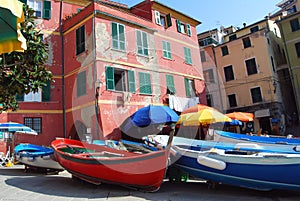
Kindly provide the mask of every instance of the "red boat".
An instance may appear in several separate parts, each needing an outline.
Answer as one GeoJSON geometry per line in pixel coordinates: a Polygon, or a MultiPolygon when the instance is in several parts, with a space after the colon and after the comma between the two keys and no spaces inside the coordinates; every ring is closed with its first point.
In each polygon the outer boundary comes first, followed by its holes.
{"type": "Polygon", "coordinates": [[[148,151],[147,153],[139,151],[135,152],[123,150],[120,150],[103,145],[90,144],[75,140],[62,138],[59,138],[50,143],[54,150],[54,154],[56,159],[62,167],[63,167],[74,176],[83,180],[96,184],[100,184],[101,182],[108,183],[112,183],[128,187],[134,187],[134,188],[146,191],[157,191],[161,186],[166,171],[169,151],[167,150],[148,151]]]}

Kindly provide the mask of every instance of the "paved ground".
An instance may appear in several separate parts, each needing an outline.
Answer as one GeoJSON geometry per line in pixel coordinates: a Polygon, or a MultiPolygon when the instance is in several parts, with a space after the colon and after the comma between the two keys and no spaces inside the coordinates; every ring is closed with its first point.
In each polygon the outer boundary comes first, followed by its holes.
{"type": "Polygon", "coordinates": [[[263,192],[224,185],[218,185],[216,189],[209,189],[206,183],[199,181],[180,182],[180,183],[165,181],[158,192],[154,193],[146,193],[127,189],[119,186],[104,184],[98,186],[87,183],[76,181],[71,179],[71,175],[65,171],[58,174],[26,173],[24,171],[24,166],[20,165],[12,167],[0,167],[0,200],[11,201],[30,201],[34,200],[41,201],[61,201],[102,200],[115,201],[113,200],[136,201],[146,200],[153,201],[209,201],[239,201],[252,201],[256,200],[265,201],[295,201],[300,199],[300,192],[278,191],[263,192]]]}

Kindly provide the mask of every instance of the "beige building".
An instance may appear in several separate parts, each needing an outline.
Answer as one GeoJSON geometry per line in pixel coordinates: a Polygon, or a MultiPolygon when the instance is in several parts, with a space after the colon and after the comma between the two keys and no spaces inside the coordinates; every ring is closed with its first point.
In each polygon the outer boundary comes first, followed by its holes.
{"type": "MultiPolygon", "coordinates": [[[[213,69],[212,73],[217,84],[219,89],[210,90],[216,95],[213,98],[213,102],[221,103],[217,106],[224,108],[220,110],[227,113],[235,111],[240,111],[251,112],[255,114],[254,124],[246,124],[244,129],[250,131],[256,132],[261,128],[268,131],[273,134],[283,134],[285,122],[285,113],[283,105],[282,94],[280,85],[281,81],[277,71],[280,68],[285,68],[286,65],[283,48],[281,42],[279,29],[274,20],[269,19],[265,19],[258,22],[244,27],[236,30],[234,28],[221,30],[225,34],[222,40],[217,41],[220,45],[213,45],[200,48],[200,54],[211,55],[212,60],[211,64],[204,64],[208,61],[203,62],[203,56],[201,56],[206,84],[208,83],[207,78],[212,77],[209,72],[213,69]],[[220,99],[216,102],[217,93],[220,99]]],[[[200,46],[204,36],[200,34],[198,38],[200,46]]]]}

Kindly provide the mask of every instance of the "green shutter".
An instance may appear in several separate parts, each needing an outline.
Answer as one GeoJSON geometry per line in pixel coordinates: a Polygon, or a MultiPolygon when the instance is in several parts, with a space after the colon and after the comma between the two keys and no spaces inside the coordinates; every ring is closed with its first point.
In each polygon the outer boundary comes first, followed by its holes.
{"type": "Polygon", "coordinates": [[[42,87],[42,100],[43,102],[47,102],[50,101],[50,97],[51,93],[50,89],[51,85],[50,81],[47,81],[46,85],[47,83],[47,85],[42,87]]]}
{"type": "Polygon", "coordinates": [[[163,51],[163,57],[167,58],[167,51],[166,42],[164,41],[162,41],[163,51]]]}
{"type": "Polygon", "coordinates": [[[184,78],[186,91],[186,95],[187,97],[191,97],[190,88],[189,83],[189,79],[188,78],[184,78]]]}
{"type": "Polygon", "coordinates": [[[109,90],[115,90],[114,77],[114,68],[112,67],[107,66],[106,69],[106,89],[109,90]]]}
{"type": "Polygon", "coordinates": [[[145,56],[146,54],[148,57],[148,44],[147,37],[147,33],[143,32],[142,37],[143,35],[142,39],[143,37],[143,50],[144,48],[143,52],[145,56]]]}
{"type": "Polygon", "coordinates": [[[136,92],[135,81],[135,76],[134,71],[129,70],[128,73],[128,80],[129,92],[135,93],[136,92]]]}
{"type": "Polygon", "coordinates": [[[112,47],[116,49],[118,49],[118,34],[117,25],[116,23],[112,23],[112,47]]]}
{"type": "Polygon", "coordinates": [[[51,19],[51,1],[46,1],[44,0],[44,5],[43,9],[44,7],[43,18],[46,19],[51,19]]]}
{"type": "Polygon", "coordinates": [[[166,16],[167,20],[167,27],[171,27],[172,25],[171,14],[167,14],[166,16]]]}
{"type": "Polygon", "coordinates": [[[143,54],[142,43],[142,36],[140,31],[138,31],[136,32],[137,36],[137,53],[139,54],[143,54]]]}
{"type": "Polygon", "coordinates": [[[187,34],[188,36],[192,36],[191,28],[190,24],[186,24],[187,30],[187,34]]]}
{"type": "Polygon", "coordinates": [[[24,101],[24,94],[21,95],[17,94],[16,96],[16,100],[19,101],[24,101]]]}
{"type": "Polygon", "coordinates": [[[152,94],[151,84],[150,75],[149,73],[145,73],[139,72],[139,77],[140,89],[140,93],[145,94],[152,94]]]}
{"type": "Polygon", "coordinates": [[[176,19],[177,29],[177,31],[181,33],[181,24],[180,20],[176,19]]]}
{"type": "Polygon", "coordinates": [[[125,50],[125,29],[124,25],[120,24],[119,25],[119,39],[120,47],[118,47],[122,50],[125,50]]]}
{"type": "Polygon", "coordinates": [[[155,20],[156,24],[157,24],[161,25],[160,16],[160,15],[159,11],[154,11],[155,15],[155,20]]]}
{"type": "Polygon", "coordinates": [[[168,75],[167,73],[166,78],[166,82],[168,90],[169,88],[170,93],[176,94],[174,93],[176,93],[174,85],[174,79],[172,75],[168,75]]]}

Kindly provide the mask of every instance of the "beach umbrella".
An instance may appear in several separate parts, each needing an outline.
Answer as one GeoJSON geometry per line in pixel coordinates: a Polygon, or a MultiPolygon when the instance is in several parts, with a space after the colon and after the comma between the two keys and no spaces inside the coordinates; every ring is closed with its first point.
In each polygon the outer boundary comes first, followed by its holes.
{"type": "Polygon", "coordinates": [[[24,21],[25,20],[23,10],[23,3],[22,3],[17,0],[0,0],[0,51],[0,55],[4,53],[7,53],[15,51],[23,51],[27,49],[26,43],[26,39],[24,37],[21,33],[20,28],[20,23],[24,21]]]}
{"type": "Polygon", "coordinates": [[[241,126],[244,124],[242,122],[236,119],[232,119],[232,121],[230,122],[223,122],[224,125],[231,126],[241,126]]]}
{"type": "Polygon", "coordinates": [[[4,123],[0,123],[0,132],[5,132],[16,133],[20,133],[36,135],[38,134],[35,130],[31,129],[31,128],[19,123],[13,122],[6,122],[4,123]]]}
{"type": "Polygon", "coordinates": [[[190,113],[182,114],[181,114],[177,124],[181,124],[184,126],[199,126],[202,124],[210,124],[220,122],[230,122],[233,120],[215,109],[203,108],[205,109],[200,109],[199,111],[190,113]]]}
{"type": "Polygon", "coordinates": [[[197,105],[190,107],[183,111],[182,112],[181,114],[185,114],[190,113],[197,112],[203,109],[209,109],[216,110],[215,108],[202,104],[197,104],[197,105]]]}
{"type": "Polygon", "coordinates": [[[151,124],[162,124],[176,122],[178,121],[179,117],[176,112],[169,107],[167,106],[160,106],[150,105],[145,107],[141,108],[131,115],[130,118],[131,122],[136,126],[143,127],[147,126],[151,124]]]}
{"type": "Polygon", "coordinates": [[[245,122],[253,121],[254,117],[254,114],[253,113],[243,112],[234,112],[225,114],[227,116],[231,118],[231,119],[235,119],[240,121],[245,122]]]}

